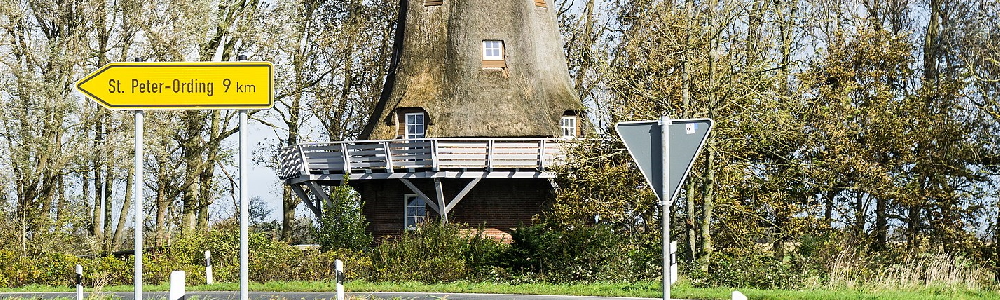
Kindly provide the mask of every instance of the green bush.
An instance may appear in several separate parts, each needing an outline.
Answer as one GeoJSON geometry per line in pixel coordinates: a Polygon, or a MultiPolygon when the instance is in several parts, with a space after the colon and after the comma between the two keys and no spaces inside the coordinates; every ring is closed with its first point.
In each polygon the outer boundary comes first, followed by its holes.
{"type": "MultiPolygon", "coordinates": [[[[54,286],[69,286],[74,284],[75,264],[81,264],[84,270],[84,286],[128,285],[133,282],[134,260],[131,256],[123,258],[108,257],[85,258],[59,253],[32,254],[9,250],[0,250],[0,287],[13,288],[34,284],[54,286]]],[[[334,261],[340,259],[345,261],[348,279],[370,279],[372,272],[372,261],[365,253],[342,249],[333,251],[299,250],[281,241],[271,239],[264,233],[251,233],[249,242],[250,266],[250,280],[259,282],[300,280],[307,281],[335,280],[334,261]]],[[[143,274],[145,283],[156,284],[167,282],[172,271],[181,270],[186,272],[186,281],[190,284],[205,284],[205,271],[204,250],[211,250],[214,276],[217,282],[235,282],[239,280],[239,234],[234,228],[223,227],[216,230],[186,235],[173,241],[170,246],[160,249],[149,249],[144,252],[143,274]]]]}
{"type": "Polygon", "coordinates": [[[359,196],[351,187],[346,185],[346,177],[343,184],[332,188],[329,200],[323,206],[323,215],[319,223],[319,227],[315,229],[314,236],[324,251],[335,249],[349,249],[357,251],[364,251],[371,245],[373,237],[365,231],[368,224],[361,210],[364,205],[359,196]]]}
{"type": "Polygon", "coordinates": [[[610,226],[600,225],[582,225],[564,228],[542,225],[518,228],[512,235],[513,241],[507,258],[513,271],[535,276],[540,280],[557,283],[574,282],[616,281],[615,282],[652,280],[658,277],[660,271],[659,248],[655,245],[636,243],[630,237],[615,232],[610,226]]]}
{"type": "Polygon", "coordinates": [[[806,278],[811,274],[799,260],[784,261],[774,258],[773,255],[743,251],[724,251],[713,254],[707,273],[698,263],[691,264],[689,276],[696,287],[721,287],[768,289],[787,289],[799,287],[806,278]]]}
{"type": "Polygon", "coordinates": [[[416,281],[428,283],[447,282],[467,279],[478,276],[484,276],[492,271],[492,267],[497,265],[496,259],[500,257],[504,247],[500,243],[482,235],[481,230],[475,232],[467,226],[452,224],[441,225],[434,222],[426,222],[415,230],[407,232],[395,239],[384,240],[372,253],[372,261],[373,269],[372,280],[397,282],[408,281],[416,281]]]}

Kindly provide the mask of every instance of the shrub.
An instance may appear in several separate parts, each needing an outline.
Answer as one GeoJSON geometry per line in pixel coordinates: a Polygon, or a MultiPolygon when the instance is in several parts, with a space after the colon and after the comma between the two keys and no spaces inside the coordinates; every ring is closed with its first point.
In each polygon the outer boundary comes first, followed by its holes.
{"type": "Polygon", "coordinates": [[[738,288],[773,289],[788,289],[798,287],[811,273],[806,270],[801,262],[795,259],[785,262],[776,258],[771,254],[767,254],[750,251],[743,251],[730,249],[713,254],[708,267],[708,272],[705,272],[697,262],[692,264],[689,272],[693,285],[700,287],[715,287],[719,286],[738,288]]]}
{"type": "Polygon", "coordinates": [[[512,235],[513,242],[507,258],[513,271],[525,274],[535,274],[540,280],[557,283],[585,281],[585,282],[604,281],[632,281],[651,280],[657,278],[660,271],[659,248],[650,244],[632,243],[633,239],[626,235],[617,233],[608,225],[582,225],[565,228],[541,225],[518,228],[512,235]]]}
{"type": "Polygon", "coordinates": [[[314,235],[324,251],[343,248],[358,251],[365,250],[372,244],[373,237],[365,231],[368,224],[361,210],[364,204],[357,193],[353,189],[346,185],[346,177],[343,184],[332,188],[330,199],[323,206],[323,215],[320,219],[319,226],[315,231],[314,235]]]}
{"type": "Polygon", "coordinates": [[[500,243],[486,237],[479,231],[472,230],[467,226],[459,224],[437,224],[433,222],[426,222],[415,230],[407,232],[397,238],[383,241],[372,253],[373,281],[416,281],[428,283],[447,282],[465,279],[477,276],[485,276],[496,264],[495,259],[500,257],[504,247],[500,243]]]}

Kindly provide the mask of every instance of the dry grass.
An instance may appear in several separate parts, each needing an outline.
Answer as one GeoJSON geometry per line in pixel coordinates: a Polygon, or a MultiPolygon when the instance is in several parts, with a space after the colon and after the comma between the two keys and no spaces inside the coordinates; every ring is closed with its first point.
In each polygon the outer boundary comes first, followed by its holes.
{"type": "Polygon", "coordinates": [[[882,258],[847,252],[838,254],[829,265],[828,281],[822,286],[829,288],[894,290],[912,290],[934,288],[977,290],[996,290],[998,286],[993,273],[990,269],[971,260],[946,254],[925,254],[911,255],[888,262],[882,258]]]}

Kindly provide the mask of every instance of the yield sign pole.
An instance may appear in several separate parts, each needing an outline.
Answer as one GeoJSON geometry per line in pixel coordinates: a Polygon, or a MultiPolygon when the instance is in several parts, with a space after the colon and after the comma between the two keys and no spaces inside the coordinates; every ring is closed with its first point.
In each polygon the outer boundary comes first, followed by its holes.
{"type": "Polygon", "coordinates": [[[616,128],[627,148],[660,201],[663,235],[663,299],[670,299],[670,286],[673,282],[671,269],[674,263],[670,250],[669,225],[670,208],[680,189],[680,185],[686,177],[695,158],[702,148],[714,124],[711,119],[671,119],[664,117],[658,120],[617,123],[616,128]]]}
{"type": "Polygon", "coordinates": [[[669,233],[671,201],[668,201],[669,180],[670,173],[669,160],[670,147],[669,130],[662,130],[671,124],[669,117],[663,116],[660,121],[659,128],[661,128],[661,152],[664,158],[662,161],[663,167],[661,171],[662,185],[660,199],[659,203],[661,207],[662,235],[661,239],[663,260],[662,273],[663,299],[668,300],[670,299],[672,279],[670,269],[671,265],[669,243],[670,245],[670,237],[669,233]]]}

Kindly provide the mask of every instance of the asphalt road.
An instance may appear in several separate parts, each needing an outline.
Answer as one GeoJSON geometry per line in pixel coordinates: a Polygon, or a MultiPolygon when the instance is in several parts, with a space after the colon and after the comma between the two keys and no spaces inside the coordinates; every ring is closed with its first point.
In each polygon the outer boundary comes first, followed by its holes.
{"type": "MultiPolygon", "coordinates": [[[[530,295],[469,294],[465,293],[409,293],[387,292],[373,292],[371,293],[347,293],[348,299],[386,299],[415,300],[550,300],[654,300],[654,298],[593,297],[589,296],[530,295]]],[[[250,292],[249,299],[256,300],[334,300],[337,294],[328,292],[250,292]]],[[[18,298],[29,299],[75,298],[75,293],[50,292],[48,293],[0,293],[0,299],[18,298]]],[[[238,292],[198,292],[192,291],[187,293],[187,299],[211,300],[239,300],[238,292]]],[[[143,299],[155,300],[168,298],[168,292],[143,292],[143,299]]],[[[134,292],[104,293],[123,300],[134,300],[134,292]]],[[[90,293],[85,293],[84,298],[88,297],[90,293]]]]}

